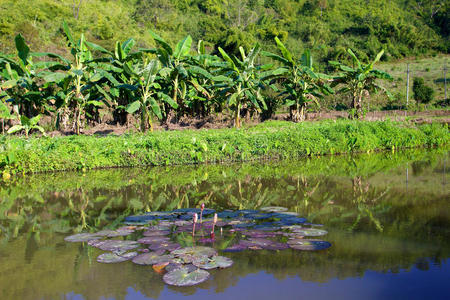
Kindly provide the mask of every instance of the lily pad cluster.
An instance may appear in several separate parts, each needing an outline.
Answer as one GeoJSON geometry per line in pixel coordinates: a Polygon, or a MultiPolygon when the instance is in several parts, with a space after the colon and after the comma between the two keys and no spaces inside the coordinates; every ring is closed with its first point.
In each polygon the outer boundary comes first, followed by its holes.
{"type": "Polygon", "coordinates": [[[210,275],[207,270],[227,268],[233,266],[233,261],[229,258],[218,253],[263,250],[276,251],[288,249],[307,251],[323,250],[331,247],[331,243],[315,238],[327,235],[327,230],[319,229],[320,225],[307,223],[305,218],[300,217],[294,212],[288,212],[286,208],[280,207],[265,207],[259,210],[225,210],[217,213],[211,209],[205,209],[201,208],[179,209],[167,212],[153,212],[126,217],[123,226],[114,230],[105,229],[95,233],[81,233],[72,235],[65,238],[66,242],[87,242],[88,245],[108,252],[99,255],[96,260],[101,263],[117,263],[130,260],[137,265],[146,266],[152,266],[154,271],[163,274],[163,281],[169,285],[180,286],[189,286],[201,283],[208,279],[210,275]]]}

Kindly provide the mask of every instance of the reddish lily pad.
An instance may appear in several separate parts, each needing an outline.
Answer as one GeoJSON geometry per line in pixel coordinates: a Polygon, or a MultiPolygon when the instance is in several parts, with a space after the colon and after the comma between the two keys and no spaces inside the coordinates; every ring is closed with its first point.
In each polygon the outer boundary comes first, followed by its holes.
{"type": "Polygon", "coordinates": [[[223,251],[226,252],[240,252],[248,249],[249,248],[245,245],[243,245],[239,243],[224,249],[223,251]]]}
{"type": "Polygon", "coordinates": [[[140,245],[136,241],[118,240],[105,240],[103,241],[92,241],[88,244],[92,246],[93,246],[105,251],[117,251],[122,252],[134,249],[139,247],[140,245]]]}
{"type": "Polygon", "coordinates": [[[274,237],[278,234],[277,233],[268,231],[250,230],[246,231],[241,231],[241,234],[247,236],[249,236],[253,238],[259,238],[274,237]]]}
{"type": "Polygon", "coordinates": [[[149,253],[138,254],[140,255],[134,257],[132,261],[137,264],[142,265],[151,265],[163,263],[172,261],[173,256],[171,255],[160,255],[159,253],[151,252],[147,252],[149,253]]]}
{"type": "Polygon", "coordinates": [[[193,265],[199,268],[208,270],[210,269],[231,267],[233,265],[233,261],[229,258],[222,256],[214,256],[209,258],[205,256],[203,258],[197,259],[193,261],[193,265]]]}
{"type": "Polygon", "coordinates": [[[108,252],[110,253],[105,253],[101,254],[97,257],[97,261],[101,263],[117,263],[129,260],[138,255],[138,253],[136,252],[132,252],[121,254],[114,253],[108,252]]]}
{"type": "Polygon", "coordinates": [[[167,230],[148,230],[142,233],[144,234],[142,235],[147,236],[165,236],[170,234],[171,232],[167,230]]]}
{"type": "Polygon", "coordinates": [[[289,240],[288,243],[289,247],[293,249],[311,251],[329,249],[327,248],[331,247],[331,243],[321,240],[314,240],[300,239],[296,239],[294,240],[289,240]]]}
{"type": "Polygon", "coordinates": [[[273,243],[265,246],[264,245],[264,249],[267,250],[272,250],[276,251],[277,250],[281,250],[288,249],[289,247],[286,243],[276,242],[273,243]]]}
{"type": "Polygon", "coordinates": [[[209,274],[207,271],[198,269],[189,273],[189,269],[185,267],[175,269],[170,272],[166,273],[163,277],[163,281],[167,284],[177,286],[192,286],[201,283],[205,281],[209,278],[209,274]]]}
{"type": "Polygon", "coordinates": [[[144,237],[138,240],[137,242],[143,244],[150,244],[159,243],[168,242],[171,240],[167,237],[163,236],[146,236],[148,237],[144,237]]]}
{"type": "MultiPolygon", "coordinates": [[[[209,229],[213,227],[213,221],[204,221],[201,225],[201,226],[209,229]]],[[[228,223],[223,221],[217,221],[215,225],[217,227],[223,227],[228,225],[228,223]]]]}

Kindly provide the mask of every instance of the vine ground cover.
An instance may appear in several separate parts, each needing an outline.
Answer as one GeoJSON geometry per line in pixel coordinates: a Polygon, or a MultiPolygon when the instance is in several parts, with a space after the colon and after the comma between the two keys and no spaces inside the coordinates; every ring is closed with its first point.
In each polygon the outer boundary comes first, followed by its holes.
{"type": "Polygon", "coordinates": [[[0,149],[0,169],[6,177],[12,173],[26,173],[65,170],[84,170],[97,168],[208,163],[257,160],[262,159],[293,158],[304,156],[311,156],[405,148],[446,146],[450,136],[447,125],[432,124],[414,126],[407,123],[381,122],[341,121],[334,122],[329,121],[297,124],[278,121],[266,122],[253,127],[239,130],[233,129],[157,132],[150,134],[139,134],[101,137],[93,136],[75,136],[52,138],[43,137],[35,138],[2,137],[0,149]]]}

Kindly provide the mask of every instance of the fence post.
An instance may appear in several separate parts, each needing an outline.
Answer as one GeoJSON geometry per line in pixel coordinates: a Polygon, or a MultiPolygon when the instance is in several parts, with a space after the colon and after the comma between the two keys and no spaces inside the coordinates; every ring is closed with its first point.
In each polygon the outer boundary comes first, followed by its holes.
{"type": "Polygon", "coordinates": [[[445,102],[448,98],[447,97],[447,84],[446,77],[447,67],[445,63],[443,70],[444,72],[444,86],[445,96],[444,100],[445,102]]]}
{"type": "Polygon", "coordinates": [[[409,101],[409,82],[410,74],[410,70],[409,65],[410,65],[408,62],[407,67],[407,81],[406,98],[406,103],[405,116],[406,118],[407,112],[409,101]]]}

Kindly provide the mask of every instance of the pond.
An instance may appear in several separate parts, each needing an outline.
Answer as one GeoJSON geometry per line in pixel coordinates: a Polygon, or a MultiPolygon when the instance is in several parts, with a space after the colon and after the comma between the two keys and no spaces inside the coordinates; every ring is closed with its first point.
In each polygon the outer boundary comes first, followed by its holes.
{"type": "Polygon", "coordinates": [[[0,187],[0,299],[173,299],[184,298],[207,299],[321,299],[331,297],[341,299],[421,299],[425,298],[446,299],[450,294],[450,220],[448,176],[448,149],[434,150],[416,150],[343,156],[305,158],[293,161],[276,161],[239,164],[178,166],[138,169],[115,169],[30,175],[0,187]],[[151,266],[141,266],[128,261],[116,264],[98,264],[97,258],[103,251],[83,243],[68,243],[63,239],[76,232],[94,232],[105,228],[114,229],[122,226],[126,217],[153,211],[171,211],[176,209],[200,207],[202,203],[218,212],[228,209],[248,210],[271,206],[285,207],[329,232],[323,239],[331,243],[331,248],[319,251],[278,250],[251,250],[219,253],[235,261],[230,268],[210,271],[210,278],[201,284],[190,287],[167,286],[162,280],[162,275],[154,271],[151,266]]]}

